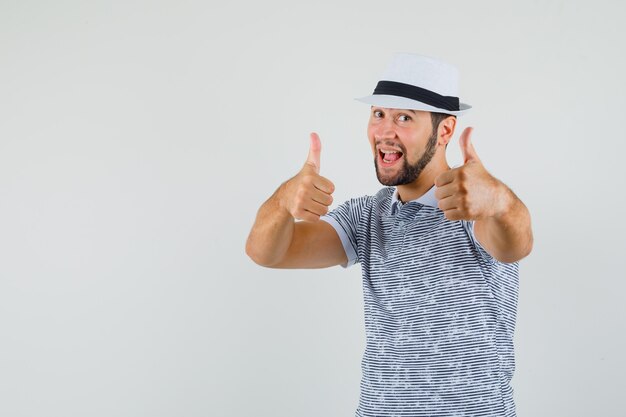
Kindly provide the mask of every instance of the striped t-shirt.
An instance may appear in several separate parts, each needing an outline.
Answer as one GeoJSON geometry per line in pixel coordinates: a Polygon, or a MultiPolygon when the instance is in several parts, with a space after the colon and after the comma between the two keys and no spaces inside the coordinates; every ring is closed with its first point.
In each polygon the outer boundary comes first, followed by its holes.
{"type": "Polygon", "coordinates": [[[515,367],[513,342],[518,292],[518,263],[502,263],[493,258],[474,238],[472,221],[449,221],[437,206],[434,186],[420,198],[403,204],[398,198],[396,187],[385,187],[375,195],[350,199],[322,217],[337,230],[348,258],[347,267],[359,262],[362,270],[366,339],[366,346],[363,358],[360,397],[355,416],[372,417],[397,416],[409,417],[462,416],[515,417],[513,393],[510,383],[515,367]]]}

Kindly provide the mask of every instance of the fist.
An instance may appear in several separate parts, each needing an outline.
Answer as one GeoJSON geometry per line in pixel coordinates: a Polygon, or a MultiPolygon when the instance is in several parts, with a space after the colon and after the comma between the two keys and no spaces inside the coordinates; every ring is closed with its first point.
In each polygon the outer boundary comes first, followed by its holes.
{"type": "Polygon", "coordinates": [[[333,183],[329,180],[319,175],[320,163],[321,143],[319,137],[316,133],[311,133],[310,138],[310,147],[307,159],[299,173],[284,184],[280,199],[280,206],[287,210],[295,219],[300,219],[305,221],[314,222],[319,221],[321,215],[325,215],[333,201],[332,194],[335,188],[333,183]]]}
{"type": "Polygon", "coordinates": [[[506,210],[505,207],[506,187],[498,180],[487,172],[479,158],[470,140],[472,128],[468,127],[463,132],[459,141],[464,160],[464,164],[457,168],[451,169],[439,175],[435,180],[436,191],[435,196],[439,201],[438,205],[448,220],[479,220],[498,215],[506,210]]]}

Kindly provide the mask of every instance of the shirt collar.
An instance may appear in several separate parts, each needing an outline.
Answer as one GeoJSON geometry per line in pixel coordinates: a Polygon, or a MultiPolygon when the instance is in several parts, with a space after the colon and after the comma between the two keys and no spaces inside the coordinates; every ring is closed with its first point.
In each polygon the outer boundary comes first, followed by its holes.
{"type": "Polygon", "coordinates": [[[398,191],[397,186],[394,190],[391,198],[390,213],[394,214],[397,209],[401,206],[407,204],[411,202],[416,202],[424,205],[433,207],[438,208],[438,201],[435,196],[435,192],[437,187],[433,185],[428,191],[418,198],[405,203],[401,202],[398,197],[398,191]]]}

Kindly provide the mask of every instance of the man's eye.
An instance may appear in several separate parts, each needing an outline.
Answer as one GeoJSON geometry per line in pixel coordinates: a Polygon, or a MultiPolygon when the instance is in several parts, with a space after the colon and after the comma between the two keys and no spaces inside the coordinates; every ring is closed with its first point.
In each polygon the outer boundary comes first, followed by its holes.
{"type": "Polygon", "coordinates": [[[382,112],[377,110],[373,112],[374,117],[378,117],[377,118],[382,116],[382,112]]]}
{"type": "Polygon", "coordinates": [[[408,121],[412,119],[407,115],[399,115],[399,117],[398,117],[400,121],[408,121]]]}

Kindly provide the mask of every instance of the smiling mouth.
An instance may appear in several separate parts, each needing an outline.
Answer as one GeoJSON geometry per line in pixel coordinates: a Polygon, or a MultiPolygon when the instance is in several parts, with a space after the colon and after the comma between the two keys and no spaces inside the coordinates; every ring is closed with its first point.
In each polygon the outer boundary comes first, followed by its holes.
{"type": "Polygon", "coordinates": [[[379,160],[382,166],[387,167],[391,166],[398,162],[402,157],[403,153],[399,151],[384,151],[379,149],[378,154],[379,160]]]}

